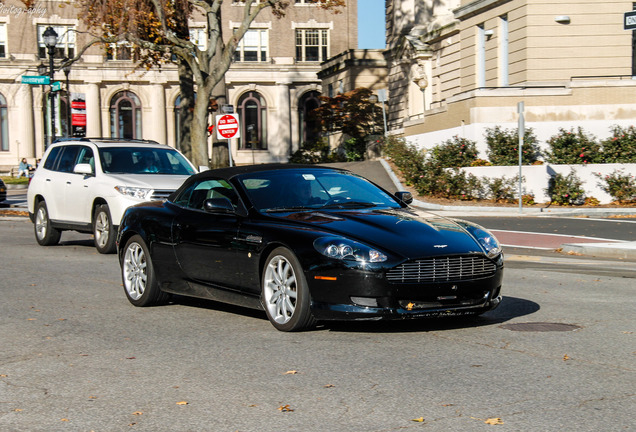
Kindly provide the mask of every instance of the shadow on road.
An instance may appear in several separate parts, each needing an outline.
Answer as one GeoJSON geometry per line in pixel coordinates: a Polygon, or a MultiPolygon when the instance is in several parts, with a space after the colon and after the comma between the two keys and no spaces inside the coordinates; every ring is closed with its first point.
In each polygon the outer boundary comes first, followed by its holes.
{"type": "MultiPolygon", "coordinates": [[[[434,318],[378,321],[321,321],[314,331],[354,332],[369,333],[399,333],[422,332],[452,330],[461,328],[489,326],[500,324],[515,318],[536,313],[540,308],[539,304],[529,300],[513,297],[504,297],[502,302],[498,308],[479,316],[434,318]]],[[[217,302],[210,300],[178,296],[173,296],[170,303],[192,307],[203,308],[245,316],[267,321],[264,311],[256,310],[217,302]]]]}

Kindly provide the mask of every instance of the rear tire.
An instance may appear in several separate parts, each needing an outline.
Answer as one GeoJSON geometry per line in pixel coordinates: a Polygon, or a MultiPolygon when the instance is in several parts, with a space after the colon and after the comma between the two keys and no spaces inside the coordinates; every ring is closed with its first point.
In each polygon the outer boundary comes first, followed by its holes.
{"type": "Polygon", "coordinates": [[[124,288],[126,296],[132,304],[139,307],[150,306],[166,302],[169,296],[160,289],[155,274],[151,258],[147,247],[144,241],[139,235],[135,235],[128,240],[125,245],[121,256],[120,263],[124,288]]]}
{"type": "Polygon", "coordinates": [[[106,254],[114,253],[116,248],[116,233],[115,233],[109,209],[105,203],[97,206],[94,213],[93,224],[93,230],[95,246],[99,253],[106,254]]]}
{"type": "Polygon", "coordinates": [[[317,323],[310,310],[310,294],[303,270],[296,256],[288,249],[280,247],[271,252],[267,259],[262,278],[262,289],[261,302],[272,325],[280,331],[300,331],[314,326],[317,323]]]}
{"type": "Polygon", "coordinates": [[[51,222],[49,218],[48,211],[45,201],[39,201],[36,205],[35,209],[34,226],[34,231],[37,243],[43,246],[49,246],[57,244],[59,242],[62,232],[52,227],[51,222]]]}

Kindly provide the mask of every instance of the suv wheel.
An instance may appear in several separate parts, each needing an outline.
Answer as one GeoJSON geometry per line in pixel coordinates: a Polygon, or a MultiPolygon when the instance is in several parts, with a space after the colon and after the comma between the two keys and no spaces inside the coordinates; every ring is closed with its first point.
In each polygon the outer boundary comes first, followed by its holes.
{"type": "Polygon", "coordinates": [[[106,254],[114,253],[116,247],[115,243],[116,239],[116,234],[114,231],[109,209],[107,205],[103,204],[96,207],[93,220],[93,230],[95,246],[99,253],[106,254]]]}
{"type": "Polygon", "coordinates": [[[41,201],[36,204],[35,210],[34,227],[35,236],[38,243],[43,246],[48,246],[57,244],[59,241],[61,236],[61,232],[51,226],[51,222],[48,215],[48,210],[45,201],[41,201]]]}

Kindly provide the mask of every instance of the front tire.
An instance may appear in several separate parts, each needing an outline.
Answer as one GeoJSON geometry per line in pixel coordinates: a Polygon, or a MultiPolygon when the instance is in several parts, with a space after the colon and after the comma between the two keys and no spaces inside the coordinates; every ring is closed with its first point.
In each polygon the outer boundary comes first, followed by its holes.
{"type": "Polygon", "coordinates": [[[103,204],[97,206],[94,213],[93,224],[93,230],[95,246],[99,253],[106,254],[114,253],[116,248],[116,234],[114,231],[113,225],[109,209],[107,205],[103,204]]]}
{"type": "Polygon", "coordinates": [[[314,326],[316,322],[310,310],[310,296],[308,286],[301,266],[298,260],[292,252],[285,248],[279,247],[271,252],[267,259],[262,278],[262,289],[261,302],[272,325],[280,331],[297,331],[306,329],[314,326]]]}
{"type": "Polygon", "coordinates": [[[52,227],[45,201],[41,201],[36,204],[35,210],[34,229],[36,240],[41,246],[49,246],[57,244],[59,242],[62,232],[52,227]]]}
{"type": "Polygon", "coordinates": [[[147,247],[144,241],[139,235],[135,235],[126,242],[120,263],[122,274],[122,279],[126,296],[133,305],[141,307],[150,306],[164,302],[168,299],[168,295],[160,290],[158,282],[155,275],[151,258],[147,247]]]}

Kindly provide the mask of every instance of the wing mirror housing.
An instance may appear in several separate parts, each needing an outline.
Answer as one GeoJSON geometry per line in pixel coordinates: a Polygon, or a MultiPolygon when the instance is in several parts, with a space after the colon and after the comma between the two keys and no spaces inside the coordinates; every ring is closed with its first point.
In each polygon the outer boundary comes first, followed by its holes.
{"type": "Polygon", "coordinates": [[[204,200],[203,206],[205,211],[209,213],[234,213],[234,208],[232,204],[229,199],[225,198],[211,198],[204,200]]]}
{"type": "Polygon", "coordinates": [[[413,197],[411,193],[412,192],[404,191],[397,191],[399,192],[395,192],[395,196],[401,201],[408,205],[412,203],[413,201],[413,197]]]}
{"type": "Polygon", "coordinates": [[[82,163],[75,165],[75,166],[73,170],[74,173],[81,174],[87,176],[91,176],[94,174],[91,165],[87,163],[82,163]]]}

